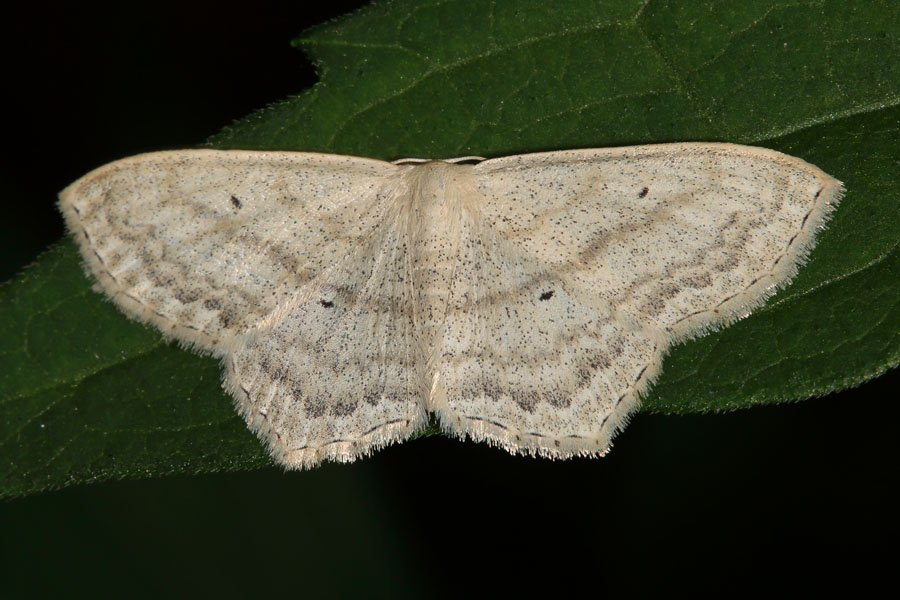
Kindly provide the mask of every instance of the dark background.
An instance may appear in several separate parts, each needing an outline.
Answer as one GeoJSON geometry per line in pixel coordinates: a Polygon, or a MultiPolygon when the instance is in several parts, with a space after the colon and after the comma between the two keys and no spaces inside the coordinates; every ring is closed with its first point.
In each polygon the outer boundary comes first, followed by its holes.
{"type": "MultiPolygon", "coordinates": [[[[277,470],[95,484],[0,503],[0,597],[252,595],[448,597],[482,591],[536,591],[549,583],[558,596],[571,596],[579,585],[594,596],[623,591],[855,591],[892,583],[897,532],[897,370],[857,389],[810,401],[720,415],[638,415],[606,459],[553,462],[511,456],[485,446],[432,437],[392,447],[353,465],[328,465],[311,472],[284,474],[277,470]]],[[[313,84],[316,72],[301,52],[288,46],[291,38],[309,27],[366,3],[343,1],[310,4],[259,1],[232,8],[222,3],[163,1],[101,6],[34,4],[2,24],[5,112],[2,175],[7,192],[0,221],[0,282],[11,278],[64,233],[54,206],[56,192],[89,170],[111,160],[139,152],[197,145],[225,124],[313,84]]]]}

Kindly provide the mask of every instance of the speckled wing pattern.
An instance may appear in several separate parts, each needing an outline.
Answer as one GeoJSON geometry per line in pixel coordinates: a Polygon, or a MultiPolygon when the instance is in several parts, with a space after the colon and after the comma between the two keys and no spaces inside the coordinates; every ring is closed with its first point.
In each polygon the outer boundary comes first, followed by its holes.
{"type": "Polygon", "coordinates": [[[290,466],[312,465],[326,458],[349,460],[369,448],[409,434],[424,421],[421,399],[411,391],[411,372],[422,362],[409,355],[408,290],[401,286],[406,257],[397,206],[398,167],[389,163],[353,157],[297,153],[192,150],[146,154],[117,161],[89,173],[62,192],[60,205],[89,269],[103,290],[126,314],[158,327],[166,336],[222,358],[226,370],[225,385],[251,429],[260,435],[277,461],[290,466]]]}
{"type": "Polygon", "coordinates": [[[472,167],[478,201],[463,252],[448,314],[442,376],[445,391],[435,409],[448,428],[516,451],[555,457],[604,454],[660,371],[662,358],[672,344],[727,324],[747,314],[793,277],[842,193],[841,183],[805,161],[766,149],[736,145],[691,143],[542,153],[491,159],[472,167]]]}
{"type": "Polygon", "coordinates": [[[157,326],[164,334],[224,360],[225,384],[242,415],[280,464],[308,468],[324,460],[350,461],[415,432],[433,412],[446,432],[502,446],[512,452],[560,458],[604,454],[659,372],[663,355],[672,344],[739,319],[793,277],[843,190],[839,182],[805,161],[764,149],[724,144],[669,144],[656,146],[552,152],[492,159],[474,165],[440,161],[398,165],[362,158],[306,153],[191,150],[148,154],[117,161],[93,171],[62,192],[60,205],[90,271],[125,314],[157,326]]]}

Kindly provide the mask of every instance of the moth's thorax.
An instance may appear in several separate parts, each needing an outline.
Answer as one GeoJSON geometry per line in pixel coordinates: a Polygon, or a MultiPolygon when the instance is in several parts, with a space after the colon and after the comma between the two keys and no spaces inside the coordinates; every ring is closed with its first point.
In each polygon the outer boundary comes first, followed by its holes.
{"type": "MultiPolygon", "coordinates": [[[[441,267],[446,254],[458,243],[461,224],[465,217],[471,218],[473,211],[477,211],[477,206],[481,197],[477,191],[472,166],[440,161],[431,161],[406,168],[403,174],[406,197],[402,200],[409,222],[410,248],[424,256],[418,258],[420,263],[441,267]]],[[[455,253],[449,260],[455,260],[455,253]]]]}

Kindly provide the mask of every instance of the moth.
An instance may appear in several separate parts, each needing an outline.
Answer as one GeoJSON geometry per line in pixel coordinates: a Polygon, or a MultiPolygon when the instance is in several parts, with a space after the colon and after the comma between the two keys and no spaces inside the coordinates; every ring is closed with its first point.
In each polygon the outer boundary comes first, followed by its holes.
{"type": "Polygon", "coordinates": [[[89,271],[105,294],[129,317],[154,326],[165,336],[222,359],[225,386],[248,425],[266,445],[275,461],[289,468],[311,467],[325,460],[348,462],[410,436],[434,415],[445,433],[497,445],[511,452],[555,458],[604,455],[661,371],[662,359],[671,346],[744,317],[796,274],[842,194],[842,183],[805,161],[763,148],[714,143],[683,143],[604,149],[567,150],[496,158],[385,162],[364,158],[313,153],[188,150],[152,153],[119,160],[92,171],[61,192],[59,205],[89,271]]]}

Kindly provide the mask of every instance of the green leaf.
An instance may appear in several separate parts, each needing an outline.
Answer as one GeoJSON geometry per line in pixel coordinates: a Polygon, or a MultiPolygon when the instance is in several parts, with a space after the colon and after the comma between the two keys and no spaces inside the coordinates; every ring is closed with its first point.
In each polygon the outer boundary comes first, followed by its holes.
{"type": "MultiPolygon", "coordinates": [[[[295,40],[319,63],[322,81],[314,88],[229,126],[208,143],[216,147],[323,151],[390,159],[405,157],[491,156],[554,149],[701,140],[762,145],[804,158],[845,182],[848,193],[809,261],[793,284],[748,318],[724,330],[675,348],[664,364],[664,374],[645,401],[645,410],[675,412],[728,409],[819,395],[858,384],[896,365],[900,359],[900,258],[897,247],[900,236],[900,5],[894,2],[780,2],[701,3],[669,0],[571,1],[562,6],[544,0],[494,3],[471,0],[430,4],[404,1],[376,4],[295,40]]],[[[126,319],[93,290],[81,271],[73,242],[62,241],[0,292],[0,491],[6,497],[98,479],[241,469],[270,464],[264,450],[233,410],[231,400],[220,388],[218,363],[163,342],[155,332],[126,319]]]]}

